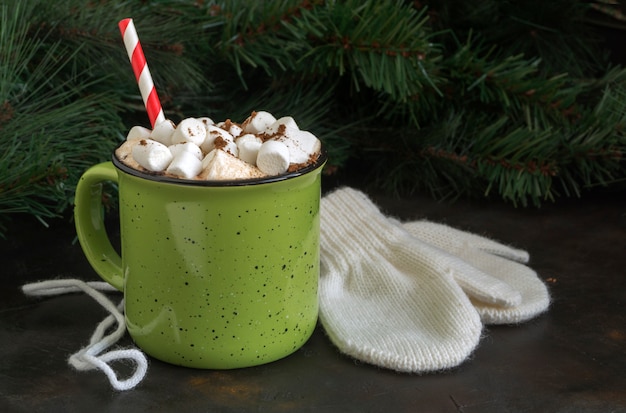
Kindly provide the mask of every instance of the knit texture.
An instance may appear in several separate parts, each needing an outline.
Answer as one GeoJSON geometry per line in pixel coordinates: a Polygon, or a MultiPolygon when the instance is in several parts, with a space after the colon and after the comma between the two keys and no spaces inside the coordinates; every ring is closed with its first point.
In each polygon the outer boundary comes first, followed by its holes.
{"type": "Polygon", "coordinates": [[[550,302],[549,291],[544,283],[530,267],[523,265],[529,261],[529,256],[527,252],[504,245],[490,239],[449,227],[445,225],[426,221],[414,221],[402,225],[418,242],[426,242],[439,248],[461,259],[484,273],[485,277],[479,280],[475,279],[471,288],[467,288],[468,282],[467,276],[458,277],[457,281],[470,297],[483,322],[487,324],[507,324],[524,322],[535,317],[548,309],[550,302]],[[513,306],[505,306],[486,300],[481,299],[481,294],[476,294],[474,290],[488,291],[492,293],[500,288],[500,283],[505,283],[520,294],[521,301],[513,306]]]}
{"type": "Polygon", "coordinates": [[[476,347],[480,338],[482,326],[479,315],[452,275],[455,258],[417,240],[402,228],[385,218],[374,204],[361,192],[348,188],[343,188],[323,197],[321,212],[321,237],[320,320],[329,338],[343,353],[368,363],[402,372],[424,372],[450,368],[462,363],[476,347]]]}

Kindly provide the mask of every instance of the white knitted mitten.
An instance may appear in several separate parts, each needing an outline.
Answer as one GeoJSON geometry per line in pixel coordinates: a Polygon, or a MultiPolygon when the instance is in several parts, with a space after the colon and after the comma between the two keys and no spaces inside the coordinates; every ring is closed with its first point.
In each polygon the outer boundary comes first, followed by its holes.
{"type": "Polygon", "coordinates": [[[344,187],[324,197],[321,202],[321,235],[320,320],[329,338],[343,353],[365,362],[403,372],[426,372],[454,367],[466,359],[479,342],[482,326],[478,313],[452,276],[459,261],[442,251],[416,239],[402,228],[383,216],[375,205],[361,192],[344,187]]]}
{"type": "Polygon", "coordinates": [[[404,228],[418,240],[435,246],[463,260],[492,277],[490,282],[488,276],[480,281],[468,279],[467,274],[461,274],[456,276],[457,281],[469,296],[480,315],[483,322],[487,324],[500,324],[519,323],[530,319],[547,310],[550,302],[550,297],[546,285],[540,280],[535,271],[524,265],[530,259],[527,252],[504,245],[484,237],[455,229],[445,225],[426,221],[415,221],[402,224],[404,228]],[[476,294],[475,290],[488,291],[493,288],[500,288],[498,281],[506,283],[521,294],[521,302],[513,306],[503,306],[495,303],[482,300],[480,294],[476,294]]]}

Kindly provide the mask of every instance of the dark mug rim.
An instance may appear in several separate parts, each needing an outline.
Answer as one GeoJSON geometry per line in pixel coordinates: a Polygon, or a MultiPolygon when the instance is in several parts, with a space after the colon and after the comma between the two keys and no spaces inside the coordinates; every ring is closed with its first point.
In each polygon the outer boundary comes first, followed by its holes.
{"type": "Polygon", "coordinates": [[[222,187],[243,186],[258,185],[278,182],[287,180],[302,176],[314,171],[323,166],[326,162],[328,157],[325,149],[323,145],[317,160],[314,163],[296,171],[260,178],[224,180],[202,180],[196,179],[174,178],[159,172],[140,171],[130,167],[125,164],[116,157],[115,152],[125,142],[121,142],[112,153],[112,162],[115,167],[128,174],[136,177],[152,181],[166,183],[191,186],[214,187],[222,187]]]}

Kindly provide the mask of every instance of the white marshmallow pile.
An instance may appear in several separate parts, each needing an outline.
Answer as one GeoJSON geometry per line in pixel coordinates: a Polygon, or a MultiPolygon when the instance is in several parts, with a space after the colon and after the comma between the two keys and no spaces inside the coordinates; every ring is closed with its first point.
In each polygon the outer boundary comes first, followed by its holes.
{"type": "Polygon", "coordinates": [[[179,178],[213,180],[255,178],[278,175],[309,164],[319,156],[321,149],[321,143],[311,132],[300,130],[294,119],[288,116],[277,119],[270,112],[260,111],[252,113],[241,125],[228,120],[216,124],[209,118],[186,118],[176,125],[170,119],[159,123],[152,130],[136,125],[129,131],[125,143],[120,146],[116,152],[118,159],[131,167],[161,173],[179,178]]]}

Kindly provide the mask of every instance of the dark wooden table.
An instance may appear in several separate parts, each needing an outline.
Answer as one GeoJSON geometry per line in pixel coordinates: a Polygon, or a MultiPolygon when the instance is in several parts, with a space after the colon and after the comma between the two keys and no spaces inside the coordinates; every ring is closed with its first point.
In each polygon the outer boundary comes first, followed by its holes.
{"type": "MultiPolygon", "coordinates": [[[[549,312],[527,323],[515,326],[486,327],[481,343],[471,358],[459,367],[449,371],[423,375],[400,374],[372,367],[340,355],[319,327],[304,348],[282,360],[259,367],[227,371],[192,370],[150,360],[147,377],[135,390],[114,392],[102,372],[76,372],[67,363],[67,357],[87,343],[97,323],[106,315],[103,309],[83,293],[43,299],[24,297],[19,286],[34,281],[55,278],[97,279],[75,241],[75,231],[69,219],[53,220],[48,229],[30,217],[14,217],[5,240],[1,240],[0,341],[0,412],[142,412],[146,411],[205,412],[282,412],[287,411],[380,412],[626,412],[626,198],[623,193],[602,193],[546,205],[539,209],[518,209],[496,202],[462,200],[452,204],[439,203],[423,195],[399,199],[372,193],[372,197],[386,212],[405,219],[427,218],[469,231],[490,236],[530,251],[531,265],[548,284],[554,300],[549,312]]],[[[132,346],[128,336],[119,345],[132,346]]],[[[118,365],[123,372],[128,366],[118,365]]]]}

